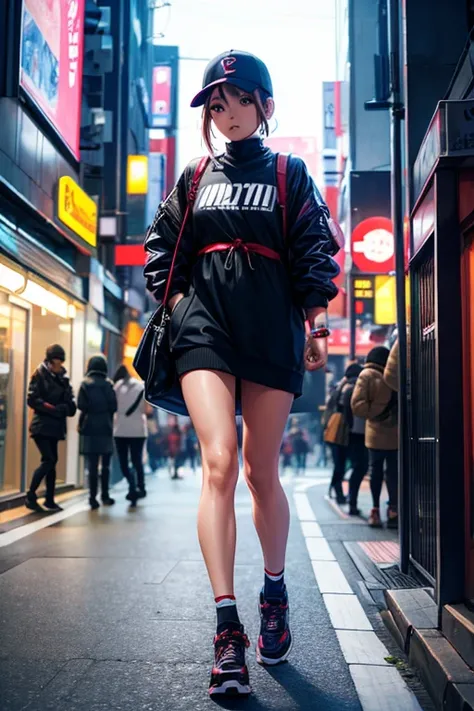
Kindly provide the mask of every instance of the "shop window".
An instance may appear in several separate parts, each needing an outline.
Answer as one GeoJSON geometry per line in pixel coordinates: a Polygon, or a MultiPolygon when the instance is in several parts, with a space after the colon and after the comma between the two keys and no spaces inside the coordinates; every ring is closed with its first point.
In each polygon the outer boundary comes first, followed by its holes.
{"type": "Polygon", "coordinates": [[[26,361],[28,322],[28,311],[11,303],[7,294],[0,291],[0,496],[15,493],[23,488],[22,476],[23,472],[24,451],[26,392],[26,361]]]}

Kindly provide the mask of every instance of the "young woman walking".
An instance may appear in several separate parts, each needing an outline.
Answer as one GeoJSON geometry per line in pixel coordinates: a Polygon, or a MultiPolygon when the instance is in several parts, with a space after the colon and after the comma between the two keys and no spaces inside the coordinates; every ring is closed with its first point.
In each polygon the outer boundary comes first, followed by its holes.
{"type": "MultiPolygon", "coordinates": [[[[278,205],[277,157],[262,141],[274,111],[270,74],[262,61],[247,52],[231,51],[212,59],[205,72],[203,86],[190,105],[203,106],[202,123],[203,140],[212,157],[201,179],[191,221],[187,223],[172,272],[170,345],[183,395],[201,446],[203,481],[198,517],[198,536],[216,601],[215,663],[211,673],[210,694],[250,693],[245,654],[249,642],[238,614],[234,590],[234,564],[236,537],[234,497],[239,471],[235,414],[237,400],[242,409],[244,474],[252,496],[254,522],[260,540],[265,567],[263,587],[259,595],[261,623],[257,646],[257,661],[271,666],[287,659],[292,645],[284,572],[290,510],[277,473],[282,434],[295,397],[301,394],[305,364],[310,371],[326,364],[326,307],[338,291],[332,281],[339,269],[331,257],[338,249],[328,225],[329,214],[302,160],[290,155],[286,172],[287,200],[285,212],[278,205]],[[228,141],[224,154],[214,157],[212,138],[213,125],[228,141]]],[[[187,167],[167,200],[160,207],[146,239],[147,262],[145,269],[147,288],[158,301],[162,300],[197,161],[187,167]]]]}

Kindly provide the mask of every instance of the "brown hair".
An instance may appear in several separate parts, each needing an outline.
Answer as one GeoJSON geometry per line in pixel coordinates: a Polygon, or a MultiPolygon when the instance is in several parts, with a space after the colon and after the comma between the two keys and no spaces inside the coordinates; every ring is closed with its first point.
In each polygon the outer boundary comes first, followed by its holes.
{"type": "MultiPolygon", "coordinates": [[[[262,134],[268,137],[269,133],[269,126],[267,118],[265,114],[265,108],[260,93],[258,89],[251,93],[243,91],[233,85],[226,83],[226,89],[233,97],[249,96],[254,100],[256,107],[260,127],[262,134]]],[[[208,97],[203,107],[202,120],[202,135],[205,146],[210,156],[213,158],[215,157],[214,148],[212,142],[214,135],[212,131],[212,117],[210,109],[211,105],[211,100],[213,92],[211,92],[208,97]]],[[[226,100],[222,84],[217,86],[221,99],[226,102],[226,100]]]]}

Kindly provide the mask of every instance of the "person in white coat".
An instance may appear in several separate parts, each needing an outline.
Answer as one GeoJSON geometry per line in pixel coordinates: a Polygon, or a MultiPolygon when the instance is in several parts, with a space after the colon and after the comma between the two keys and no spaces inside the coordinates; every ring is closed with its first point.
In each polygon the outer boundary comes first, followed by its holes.
{"type": "Polygon", "coordinates": [[[147,435],[147,424],[144,395],[144,383],[131,376],[126,366],[122,365],[118,369],[114,378],[114,388],[117,399],[117,409],[114,425],[114,438],[122,474],[129,484],[129,492],[126,497],[134,507],[137,500],[146,496],[145,479],[143,464],[143,451],[147,435]],[[134,471],[130,471],[129,459],[131,459],[134,471]]]}

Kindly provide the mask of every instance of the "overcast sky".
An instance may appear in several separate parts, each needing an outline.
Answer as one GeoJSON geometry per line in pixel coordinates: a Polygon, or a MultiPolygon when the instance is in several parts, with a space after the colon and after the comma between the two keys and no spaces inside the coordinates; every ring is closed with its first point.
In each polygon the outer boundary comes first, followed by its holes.
{"type": "Polygon", "coordinates": [[[160,29],[165,31],[165,37],[160,43],[180,46],[180,88],[178,154],[178,170],[182,169],[190,159],[203,153],[200,137],[200,110],[188,108],[190,100],[201,87],[203,73],[207,60],[228,49],[241,49],[256,54],[268,65],[272,78],[278,125],[275,136],[315,136],[321,146],[322,116],[322,82],[335,79],[336,56],[335,47],[335,0],[239,0],[235,2],[220,0],[171,0],[172,8],[159,11],[160,29]]]}

